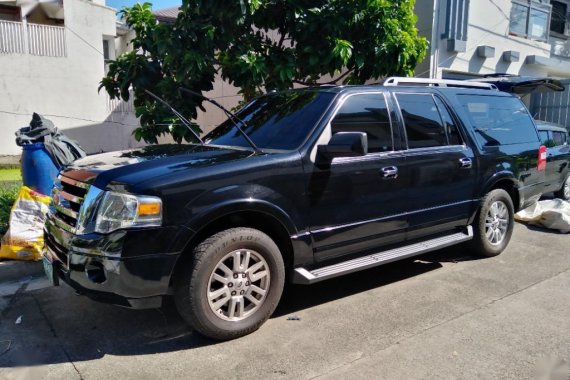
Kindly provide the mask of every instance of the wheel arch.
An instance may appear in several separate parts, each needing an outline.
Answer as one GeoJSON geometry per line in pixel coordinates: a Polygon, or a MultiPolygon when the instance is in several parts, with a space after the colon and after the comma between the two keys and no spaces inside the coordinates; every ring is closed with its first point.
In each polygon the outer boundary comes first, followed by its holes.
{"type": "Polygon", "coordinates": [[[290,218],[278,207],[269,205],[265,202],[255,202],[248,199],[247,203],[235,202],[227,204],[193,219],[186,227],[194,233],[185,241],[183,249],[174,266],[170,281],[171,283],[181,260],[192,260],[191,255],[192,249],[202,241],[216,233],[230,228],[247,227],[259,230],[268,235],[278,246],[282,254],[286,269],[292,268],[294,260],[294,250],[291,236],[295,234],[296,230],[290,218]]]}
{"type": "Polygon", "coordinates": [[[493,190],[498,189],[502,189],[506,191],[510,196],[513,203],[514,208],[515,212],[519,211],[520,207],[520,196],[518,188],[518,182],[511,173],[499,173],[499,174],[490,179],[484,187],[484,191],[481,195],[483,196],[493,190]]]}

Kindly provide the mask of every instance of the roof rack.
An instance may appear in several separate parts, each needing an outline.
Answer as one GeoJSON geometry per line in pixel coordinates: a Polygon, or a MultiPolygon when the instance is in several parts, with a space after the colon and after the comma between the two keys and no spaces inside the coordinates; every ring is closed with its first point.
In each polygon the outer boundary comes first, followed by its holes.
{"type": "Polygon", "coordinates": [[[474,88],[492,90],[499,90],[494,84],[471,81],[450,80],[419,78],[397,77],[388,77],[383,83],[384,86],[397,86],[401,85],[416,86],[432,86],[439,87],[470,88],[474,88]]]}

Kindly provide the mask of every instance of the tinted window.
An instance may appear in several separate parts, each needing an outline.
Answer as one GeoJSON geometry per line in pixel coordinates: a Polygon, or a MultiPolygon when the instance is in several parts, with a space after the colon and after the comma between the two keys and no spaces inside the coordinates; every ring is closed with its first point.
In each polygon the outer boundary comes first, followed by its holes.
{"type": "Polygon", "coordinates": [[[562,132],[558,132],[554,131],[556,132],[552,132],[552,137],[554,145],[555,146],[560,146],[565,144],[566,142],[566,133],[562,132]]]}
{"type": "MultiPolygon", "coordinates": [[[[256,99],[238,112],[237,116],[248,125],[241,127],[245,132],[258,147],[266,149],[287,150],[297,149],[309,135],[332,101],[335,94],[312,91],[292,91],[288,92],[269,94],[256,99]]],[[[245,139],[230,120],[227,120],[207,135],[204,140],[210,144],[250,147],[245,139]]]]}
{"type": "Polygon", "coordinates": [[[434,98],[438,108],[443,124],[447,137],[449,145],[462,145],[463,143],[458,131],[457,125],[450,114],[446,106],[441,99],[436,96],[434,98]]]}
{"type": "Polygon", "coordinates": [[[526,108],[518,98],[514,97],[493,96],[485,95],[459,95],[458,98],[470,120],[479,141],[483,146],[504,145],[531,142],[537,142],[538,138],[536,129],[532,120],[526,108]]]}
{"type": "Polygon", "coordinates": [[[539,131],[539,136],[542,143],[546,146],[550,146],[549,135],[548,131],[539,131]]]}
{"type": "Polygon", "coordinates": [[[363,94],[350,96],[343,104],[334,118],[331,122],[332,133],[343,132],[365,132],[368,137],[368,152],[381,152],[393,150],[393,142],[389,116],[384,96],[381,94],[363,94]]]}
{"type": "Polygon", "coordinates": [[[447,145],[447,138],[441,117],[439,111],[431,94],[398,94],[396,95],[404,121],[408,142],[409,149],[424,147],[430,147],[447,145]]]}

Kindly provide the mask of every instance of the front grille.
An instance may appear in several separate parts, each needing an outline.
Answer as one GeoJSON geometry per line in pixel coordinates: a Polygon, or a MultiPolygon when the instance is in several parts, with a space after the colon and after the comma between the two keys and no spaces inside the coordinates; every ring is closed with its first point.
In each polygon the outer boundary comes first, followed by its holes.
{"type": "Polygon", "coordinates": [[[66,271],[68,266],[67,259],[68,253],[66,249],[56,242],[56,240],[49,234],[45,234],[45,241],[47,246],[51,253],[55,254],[57,258],[60,262],[63,267],[66,271]]]}
{"type": "Polygon", "coordinates": [[[60,221],[64,223],[72,229],[76,228],[79,211],[89,188],[89,185],[64,176],[60,174],[52,192],[52,204],[55,211],[54,215],[60,221]]]}

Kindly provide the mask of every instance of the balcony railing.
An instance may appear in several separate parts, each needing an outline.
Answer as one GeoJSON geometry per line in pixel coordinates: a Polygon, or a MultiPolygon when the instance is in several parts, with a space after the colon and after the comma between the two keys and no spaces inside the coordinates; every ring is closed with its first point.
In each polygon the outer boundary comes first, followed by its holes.
{"type": "Polygon", "coordinates": [[[7,54],[12,53],[23,54],[25,49],[24,36],[23,24],[20,22],[4,21],[0,21],[0,54],[7,54]]]}
{"type": "Polygon", "coordinates": [[[61,57],[67,56],[65,31],[65,27],[27,23],[27,28],[22,22],[4,21],[0,21],[0,54],[23,54],[27,53],[40,56],[61,57]]]}
{"type": "Polygon", "coordinates": [[[66,57],[65,29],[64,27],[44,25],[34,24],[28,24],[28,30],[29,52],[30,54],[35,55],[57,57],[66,57]]]}

